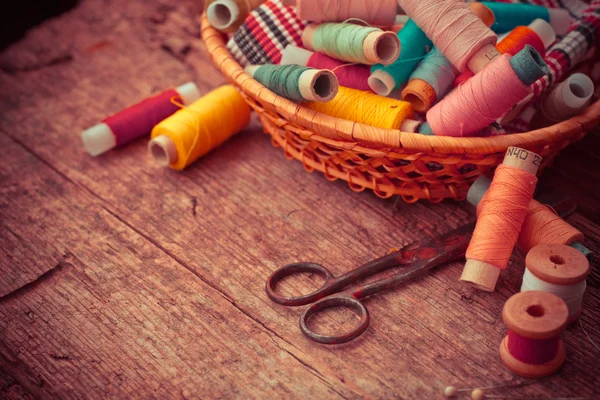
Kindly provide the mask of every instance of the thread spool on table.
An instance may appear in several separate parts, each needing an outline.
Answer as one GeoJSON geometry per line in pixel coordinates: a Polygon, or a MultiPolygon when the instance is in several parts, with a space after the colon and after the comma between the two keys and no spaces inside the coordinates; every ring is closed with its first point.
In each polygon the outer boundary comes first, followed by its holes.
{"type": "Polygon", "coordinates": [[[152,138],[148,144],[148,150],[152,158],[160,165],[178,170],[182,170],[194,161],[220,145],[232,136],[242,130],[250,121],[250,108],[244,99],[233,85],[224,85],[210,92],[189,106],[180,110],[154,127],[152,131],[152,138]]]}
{"type": "Polygon", "coordinates": [[[206,7],[207,18],[213,27],[222,32],[231,33],[235,32],[244,21],[250,12],[260,6],[265,0],[214,0],[207,2],[206,7]]]}
{"type": "MultiPolygon", "coordinates": [[[[524,254],[528,253],[531,249],[540,244],[552,244],[569,245],[587,257],[593,252],[582,244],[584,235],[561,218],[549,208],[541,204],[534,199],[530,203],[527,214],[520,233],[517,244],[519,248],[524,254]]],[[[471,204],[476,207],[479,213],[481,202],[485,200],[485,195],[490,187],[491,179],[486,176],[481,176],[472,184],[467,194],[467,201],[471,204]]]]}
{"type": "Polygon", "coordinates": [[[539,155],[524,149],[509,146],[502,165],[497,170],[489,191],[487,201],[483,203],[472,239],[466,254],[466,263],[460,280],[471,283],[480,290],[494,291],[500,272],[507,266],[512,250],[517,242],[520,229],[527,215],[528,206],[532,199],[534,190],[537,182],[536,174],[542,159],[539,155]],[[512,186],[508,179],[512,176],[519,186],[512,186]],[[511,199],[511,203],[507,204],[503,201],[507,196],[511,199]],[[493,230],[487,225],[494,225],[493,230]],[[510,190],[515,192],[505,193],[510,190]]]}
{"type": "Polygon", "coordinates": [[[91,156],[97,156],[116,147],[122,146],[136,139],[149,134],[154,126],[180,109],[181,108],[170,101],[175,97],[185,105],[190,105],[201,97],[197,86],[193,82],[188,82],[175,89],[171,89],[151,97],[116,114],[107,118],[102,122],[82,132],[82,138],[85,149],[91,156]]]}
{"type": "Polygon", "coordinates": [[[498,37],[479,19],[471,12],[465,3],[454,0],[398,0],[399,4],[409,16],[413,19],[432,41],[437,48],[443,53],[458,70],[462,72],[468,69],[475,73],[480,71],[495,58],[500,55],[495,46],[498,37]]]}
{"type": "Polygon", "coordinates": [[[526,258],[526,268],[521,288],[521,292],[536,290],[551,293],[561,298],[567,306],[569,315],[568,323],[574,322],[582,312],[582,302],[586,287],[586,279],[589,273],[589,261],[583,254],[571,247],[558,244],[541,244],[530,250],[526,258]]]}
{"type": "Polygon", "coordinates": [[[352,18],[361,20],[372,26],[382,26],[389,27],[393,25],[397,13],[398,5],[396,0],[383,0],[375,2],[360,0],[296,0],[297,12],[300,18],[305,20],[309,20],[316,23],[323,22],[342,22],[352,18]]]}
{"type": "Polygon", "coordinates": [[[339,86],[337,78],[334,73],[328,70],[321,70],[295,65],[264,65],[262,66],[249,66],[245,68],[246,72],[262,84],[279,95],[295,101],[306,101],[327,102],[333,99],[337,95],[339,86]]]}
{"type": "Polygon", "coordinates": [[[324,69],[331,70],[336,76],[340,85],[346,87],[366,91],[370,90],[367,81],[370,74],[370,70],[366,65],[345,63],[323,54],[310,51],[293,45],[289,45],[283,50],[280,65],[297,65],[306,66],[317,69],[324,69]]]}
{"type": "Polygon", "coordinates": [[[377,28],[365,27],[348,23],[326,23],[322,24],[310,24],[304,30],[302,36],[302,44],[308,49],[319,52],[343,61],[360,63],[369,65],[378,64],[388,65],[394,62],[400,54],[400,41],[394,32],[386,31],[377,28]]]}
{"type": "Polygon", "coordinates": [[[542,101],[540,110],[532,122],[532,129],[536,129],[545,126],[562,121],[577,115],[587,108],[595,91],[594,82],[586,75],[579,73],[575,73],[552,89],[542,101]]]}
{"type": "Polygon", "coordinates": [[[500,347],[500,356],[506,367],[519,376],[530,378],[538,378],[550,375],[557,371],[565,361],[565,347],[560,335],[566,328],[568,316],[568,309],[563,300],[553,294],[539,291],[529,291],[516,294],[505,303],[502,316],[509,333],[502,341],[500,347]]]}
{"type": "Polygon", "coordinates": [[[492,10],[495,16],[495,22],[490,28],[497,33],[503,33],[508,32],[518,26],[526,26],[534,20],[538,18],[542,19],[551,24],[555,32],[559,35],[564,35],[568,30],[572,22],[568,10],[561,8],[548,8],[537,5],[518,3],[481,2],[492,10]]]}

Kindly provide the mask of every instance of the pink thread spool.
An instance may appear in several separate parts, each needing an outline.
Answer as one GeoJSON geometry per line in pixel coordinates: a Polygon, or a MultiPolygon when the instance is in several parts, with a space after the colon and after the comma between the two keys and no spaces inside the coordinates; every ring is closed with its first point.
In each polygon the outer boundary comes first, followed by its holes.
{"type": "Polygon", "coordinates": [[[421,127],[423,133],[432,133],[441,136],[472,136],[508,112],[515,105],[533,91],[529,86],[546,74],[548,70],[547,66],[537,51],[527,44],[526,48],[512,57],[505,54],[497,58],[482,71],[457,88],[440,102],[427,112],[427,123],[421,127]]]}
{"type": "Polygon", "coordinates": [[[454,0],[399,0],[398,2],[403,9],[417,24],[422,29],[435,45],[450,61],[459,71],[463,72],[468,69],[476,73],[482,69],[500,54],[495,47],[497,36],[476,16],[470,10],[465,2],[454,0]]]}
{"type": "Polygon", "coordinates": [[[190,105],[200,98],[200,93],[197,86],[191,81],[175,89],[171,89],[149,98],[105,119],[100,123],[82,132],[82,138],[86,151],[93,156],[97,156],[113,148],[122,146],[140,137],[149,135],[154,126],[179,110],[180,107],[172,103],[171,99],[175,97],[186,106],[190,105]]]}
{"type": "Polygon", "coordinates": [[[397,0],[381,0],[377,1],[361,0],[297,0],[296,3],[298,15],[300,19],[307,20],[314,22],[343,22],[352,18],[363,20],[369,25],[389,27],[393,25],[395,21],[398,7],[397,0]]]}
{"type": "Polygon", "coordinates": [[[300,65],[322,70],[323,69],[331,70],[337,77],[340,85],[346,87],[366,91],[371,91],[367,82],[370,75],[370,70],[366,65],[345,63],[323,54],[314,52],[292,45],[288,45],[282,53],[281,65],[300,65]]]}

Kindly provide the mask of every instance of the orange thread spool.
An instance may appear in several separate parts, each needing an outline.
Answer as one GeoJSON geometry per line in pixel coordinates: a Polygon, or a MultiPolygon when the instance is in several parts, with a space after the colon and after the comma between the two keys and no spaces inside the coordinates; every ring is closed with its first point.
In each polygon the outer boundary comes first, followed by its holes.
{"type": "Polygon", "coordinates": [[[501,270],[505,268],[517,241],[530,204],[537,181],[536,174],[541,160],[540,156],[532,152],[515,147],[510,147],[507,152],[503,164],[497,168],[492,184],[483,203],[472,239],[466,254],[467,261],[461,277],[462,281],[470,282],[482,290],[494,291],[501,270]]]}
{"type": "Polygon", "coordinates": [[[524,26],[518,26],[508,35],[495,46],[503,54],[507,54],[514,55],[522,49],[528,44],[532,46],[545,58],[546,48],[542,40],[537,33],[528,27],[524,26]]]}

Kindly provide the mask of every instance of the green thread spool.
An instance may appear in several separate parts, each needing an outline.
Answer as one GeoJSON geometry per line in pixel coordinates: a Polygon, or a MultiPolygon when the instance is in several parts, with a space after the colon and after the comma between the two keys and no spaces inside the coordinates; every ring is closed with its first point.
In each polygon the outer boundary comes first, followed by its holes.
{"type": "Polygon", "coordinates": [[[328,70],[319,70],[304,66],[290,65],[275,65],[268,64],[260,66],[251,65],[245,68],[246,72],[259,82],[277,94],[290,100],[304,102],[304,101],[327,102],[333,99],[337,94],[339,86],[337,78],[334,73],[328,70]]]}
{"type": "Polygon", "coordinates": [[[304,47],[311,50],[325,54],[329,56],[343,61],[370,65],[379,64],[388,65],[394,62],[400,54],[400,42],[395,32],[385,32],[378,28],[366,27],[348,23],[325,23],[308,25],[303,32],[302,39],[304,47]]]}

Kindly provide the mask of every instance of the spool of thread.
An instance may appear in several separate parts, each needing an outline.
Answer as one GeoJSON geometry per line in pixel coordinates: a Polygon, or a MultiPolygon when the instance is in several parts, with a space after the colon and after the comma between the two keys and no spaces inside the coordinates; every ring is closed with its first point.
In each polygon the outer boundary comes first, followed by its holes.
{"type": "Polygon", "coordinates": [[[235,32],[244,21],[251,11],[260,6],[265,0],[209,0],[206,5],[206,11],[208,20],[213,27],[222,32],[231,33],[235,32]]]}
{"type": "Polygon", "coordinates": [[[568,316],[568,309],[563,300],[553,294],[539,291],[528,291],[513,295],[504,305],[502,317],[508,331],[500,346],[500,356],[504,364],[514,373],[520,376],[530,378],[538,378],[550,375],[557,371],[565,361],[565,347],[560,335],[566,328],[568,316]]]}
{"type": "Polygon", "coordinates": [[[559,35],[564,35],[568,30],[572,22],[568,10],[560,8],[547,8],[542,6],[522,3],[511,3],[489,2],[481,2],[490,9],[495,14],[495,23],[490,27],[494,32],[499,33],[509,32],[518,26],[526,26],[536,19],[542,19],[551,24],[555,32],[559,35]]]}
{"type": "MultiPolygon", "coordinates": [[[[525,254],[529,252],[532,248],[541,244],[553,244],[570,245],[575,248],[587,257],[592,252],[581,243],[584,238],[583,234],[561,218],[550,208],[542,204],[535,200],[532,200],[529,205],[526,216],[519,235],[517,244],[520,250],[525,254]]],[[[481,176],[473,183],[468,192],[467,197],[467,201],[477,208],[478,215],[482,206],[486,199],[485,195],[489,188],[491,181],[487,176],[481,176]]]]}
{"type": "Polygon", "coordinates": [[[579,73],[575,73],[561,83],[554,87],[542,101],[540,110],[534,119],[533,126],[534,129],[565,120],[577,115],[587,108],[595,91],[594,82],[586,75],[579,73]]]}
{"type": "Polygon", "coordinates": [[[297,12],[300,18],[305,20],[309,20],[316,23],[325,22],[341,22],[351,19],[360,19],[370,25],[390,27],[395,21],[398,5],[396,0],[381,0],[377,1],[353,0],[296,0],[297,12]]]}
{"type": "Polygon", "coordinates": [[[428,124],[424,124],[423,131],[432,131],[435,135],[446,136],[471,136],[501,117],[520,101],[533,92],[530,85],[547,73],[547,66],[537,51],[528,45],[523,50],[512,57],[506,54],[498,57],[482,71],[457,88],[427,112],[427,120],[428,124]]]}
{"type": "MultiPolygon", "coordinates": [[[[446,57],[435,47],[419,64],[410,76],[409,81],[406,87],[402,92],[402,98],[412,104],[414,109],[419,112],[426,112],[439,100],[443,98],[450,90],[456,77],[458,72],[446,57]]],[[[494,15],[488,8],[480,3],[469,3],[469,9],[489,27],[494,21],[494,15]]]]}
{"type": "Polygon", "coordinates": [[[338,81],[335,75],[330,70],[320,70],[298,65],[264,65],[262,66],[249,66],[245,68],[246,72],[259,82],[277,94],[293,101],[306,101],[327,102],[333,99],[337,95],[338,89],[338,81]]]}
{"type": "Polygon", "coordinates": [[[90,155],[97,156],[113,148],[122,146],[136,139],[149,134],[154,126],[180,109],[177,105],[173,104],[171,100],[174,98],[185,105],[190,105],[201,96],[195,83],[189,82],[175,89],[171,89],[149,98],[118,113],[105,119],[100,123],[82,132],[82,138],[85,149],[90,155]]]}
{"type": "Polygon", "coordinates": [[[286,46],[292,44],[299,46],[302,44],[302,32],[305,26],[305,22],[299,19],[294,8],[289,6],[284,6],[280,0],[268,0],[250,13],[243,23],[227,43],[227,48],[239,64],[243,66],[249,65],[278,64],[281,59],[281,53],[286,46]]]}
{"type": "Polygon", "coordinates": [[[397,36],[402,50],[399,57],[395,62],[388,66],[380,65],[373,66],[371,70],[371,75],[368,80],[369,87],[376,93],[383,96],[389,95],[393,90],[397,89],[407,81],[411,73],[426,54],[432,48],[433,44],[415,22],[409,19],[403,29],[398,32],[397,36]]]}
{"type": "Polygon", "coordinates": [[[526,267],[520,292],[533,291],[541,291],[551,293],[561,298],[567,306],[569,315],[568,323],[574,322],[582,312],[582,302],[586,287],[586,278],[589,273],[589,263],[587,258],[578,251],[568,246],[557,244],[544,244],[534,247],[526,256],[526,267]]]}
{"type": "Polygon", "coordinates": [[[399,4],[431,40],[434,44],[450,61],[458,70],[462,72],[468,69],[476,73],[483,69],[488,63],[499,55],[494,46],[498,37],[478,18],[471,12],[465,3],[454,0],[399,0],[399,4]]]}
{"type": "Polygon", "coordinates": [[[282,54],[281,65],[299,65],[306,66],[317,69],[324,69],[329,70],[335,74],[340,85],[350,88],[366,91],[370,90],[367,81],[370,74],[370,70],[366,65],[358,64],[348,64],[323,54],[310,51],[293,45],[289,45],[284,50],[282,54]]]}
{"type": "Polygon", "coordinates": [[[415,132],[420,124],[418,121],[412,120],[413,114],[412,106],[408,102],[387,98],[370,93],[344,87],[340,87],[337,95],[332,101],[325,103],[320,103],[314,102],[303,104],[308,108],[334,117],[348,120],[376,127],[390,129],[399,129],[405,132],[415,132]]]}
{"type": "Polygon", "coordinates": [[[491,185],[486,197],[486,201],[482,203],[474,233],[466,253],[467,260],[461,277],[461,281],[470,282],[482,290],[494,291],[501,270],[505,269],[516,243],[531,202],[537,181],[536,174],[542,158],[535,153],[515,147],[509,147],[502,165],[497,168],[491,185]]]}
{"type": "Polygon", "coordinates": [[[378,28],[366,27],[349,23],[325,23],[323,24],[311,24],[306,27],[302,35],[302,44],[308,49],[319,52],[343,61],[372,65],[380,63],[386,65],[393,63],[398,57],[400,53],[400,42],[395,33],[389,31],[385,32],[378,28]]]}
{"type": "MultiPolygon", "coordinates": [[[[556,41],[556,36],[551,26],[545,21],[541,19],[536,19],[527,27],[523,26],[517,27],[502,39],[496,46],[499,52],[503,54],[515,55],[520,51],[524,49],[526,45],[530,45],[536,49],[543,59],[546,54],[546,49],[556,41]]],[[[455,79],[453,86],[455,87],[463,83],[474,75],[471,71],[466,71],[455,79]]]]}
{"type": "Polygon", "coordinates": [[[238,91],[231,85],[226,85],[212,91],[189,106],[180,110],[154,127],[148,147],[150,155],[160,165],[178,170],[182,170],[197,159],[223,143],[233,135],[242,130],[250,122],[250,108],[238,91]]]}

